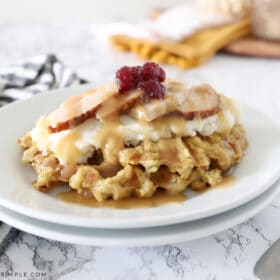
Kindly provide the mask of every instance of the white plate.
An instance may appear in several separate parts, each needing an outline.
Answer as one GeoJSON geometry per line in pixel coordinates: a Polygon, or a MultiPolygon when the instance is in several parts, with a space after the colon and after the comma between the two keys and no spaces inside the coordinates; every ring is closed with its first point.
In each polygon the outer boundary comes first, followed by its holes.
{"type": "Polygon", "coordinates": [[[280,192],[280,185],[279,182],[257,198],[246,204],[218,215],[203,219],[175,225],[136,229],[97,229],[80,227],[66,226],[46,222],[24,216],[0,206],[0,219],[6,223],[21,230],[49,239],[70,243],[97,246],[154,246],[188,241],[208,236],[236,225],[252,217],[269,205],[272,201],[280,192]]]}
{"type": "Polygon", "coordinates": [[[31,186],[31,182],[36,178],[31,167],[20,163],[21,151],[15,141],[34,125],[35,121],[40,115],[50,112],[68,96],[82,92],[87,86],[64,89],[54,92],[42,94],[28,100],[11,104],[0,110],[1,143],[0,148],[1,161],[0,176],[1,180],[0,191],[0,205],[25,215],[42,220],[68,225],[87,227],[112,228],[125,228],[148,227],[172,224],[199,219],[227,211],[243,204],[255,198],[266,190],[276,181],[280,174],[280,128],[264,115],[249,106],[243,106],[243,121],[248,137],[250,146],[244,159],[237,167],[234,172],[237,179],[230,187],[217,189],[196,195],[192,194],[187,201],[181,204],[171,204],[155,208],[122,210],[114,209],[95,209],[61,202],[54,196],[38,192],[31,186]]]}

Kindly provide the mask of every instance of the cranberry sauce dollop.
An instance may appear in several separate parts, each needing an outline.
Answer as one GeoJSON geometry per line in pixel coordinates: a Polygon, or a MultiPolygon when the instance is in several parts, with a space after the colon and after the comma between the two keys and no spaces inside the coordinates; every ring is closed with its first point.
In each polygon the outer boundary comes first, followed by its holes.
{"type": "Polygon", "coordinates": [[[119,92],[122,93],[126,92],[130,90],[139,88],[144,92],[146,97],[154,99],[161,99],[165,97],[166,91],[165,87],[161,84],[165,79],[166,75],[164,70],[157,64],[152,62],[148,62],[141,66],[135,66],[133,67],[125,66],[119,69],[116,73],[116,80],[119,88],[119,92]]]}

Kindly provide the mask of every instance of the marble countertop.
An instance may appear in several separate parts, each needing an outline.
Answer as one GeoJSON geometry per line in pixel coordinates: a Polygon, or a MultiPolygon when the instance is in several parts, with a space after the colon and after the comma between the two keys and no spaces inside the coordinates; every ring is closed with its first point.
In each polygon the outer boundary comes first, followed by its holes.
{"type": "MultiPolygon", "coordinates": [[[[21,232],[0,260],[0,279],[93,279],[107,280],[154,279],[245,280],[254,280],[252,269],[259,256],[280,236],[280,196],[272,204],[255,217],[239,225],[209,237],[194,241],[179,244],[145,248],[109,248],[80,246],[47,240],[21,232]],[[8,271],[14,271],[14,275],[1,278],[1,273],[8,271]]],[[[123,64],[134,64],[142,62],[131,55],[117,53],[97,35],[104,26],[85,23],[25,25],[7,24],[0,25],[0,62],[2,66],[16,62],[20,59],[43,53],[54,53],[81,76],[93,82],[99,83],[112,80],[116,68],[123,64]]],[[[185,72],[167,66],[168,75],[193,82],[208,82],[216,88],[230,96],[239,98],[271,116],[279,123],[280,101],[279,79],[280,61],[229,56],[220,54],[201,67],[185,72]]]]}

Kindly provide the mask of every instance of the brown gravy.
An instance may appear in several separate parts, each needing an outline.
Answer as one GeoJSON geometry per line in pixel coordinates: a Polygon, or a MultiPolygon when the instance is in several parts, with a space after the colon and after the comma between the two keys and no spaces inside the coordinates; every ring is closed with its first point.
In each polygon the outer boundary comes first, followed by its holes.
{"type": "Polygon", "coordinates": [[[228,187],[232,185],[236,180],[236,177],[233,175],[228,175],[224,177],[223,177],[221,182],[218,184],[212,187],[211,188],[211,189],[228,187]]]}
{"type": "Polygon", "coordinates": [[[158,190],[152,197],[148,198],[141,198],[133,197],[121,200],[109,200],[102,202],[98,202],[92,197],[88,198],[78,194],[74,191],[64,192],[59,193],[58,196],[61,201],[95,208],[107,208],[122,209],[145,208],[150,208],[172,203],[181,203],[186,200],[187,196],[183,193],[177,194],[171,194],[163,190],[158,190]]]}
{"type": "Polygon", "coordinates": [[[221,182],[218,184],[202,190],[197,192],[201,193],[213,190],[214,189],[224,188],[229,187],[236,181],[236,179],[234,175],[228,175],[223,177],[221,182]]]}
{"type": "Polygon", "coordinates": [[[79,149],[75,146],[75,142],[81,138],[81,136],[79,133],[75,132],[73,133],[71,133],[63,137],[63,138],[58,145],[56,153],[63,158],[68,162],[75,162],[75,160],[80,154],[80,153],[79,149]]]}

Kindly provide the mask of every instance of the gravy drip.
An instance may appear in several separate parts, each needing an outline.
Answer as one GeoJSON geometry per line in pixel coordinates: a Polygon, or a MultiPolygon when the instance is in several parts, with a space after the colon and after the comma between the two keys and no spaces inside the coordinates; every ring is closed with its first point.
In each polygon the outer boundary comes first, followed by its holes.
{"type": "Polygon", "coordinates": [[[175,194],[171,194],[166,191],[162,190],[157,190],[155,194],[151,197],[147,198],[143,198],[131,197],[121,200],[109,200],[102,202],[98,202],[92,197],[88,197],[77,194],[78,193],[74,191],[64,192],[58,194],[59,199],[64,202],[76,204],[89,207],[98,208],[105,208],[124,209],[147,208],[156,207],[172,203],[180,204],[184,202],[187,198],[184,193],[175,194]]]}

